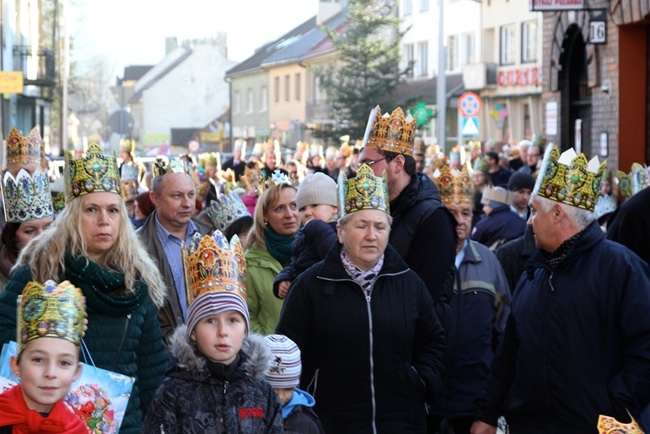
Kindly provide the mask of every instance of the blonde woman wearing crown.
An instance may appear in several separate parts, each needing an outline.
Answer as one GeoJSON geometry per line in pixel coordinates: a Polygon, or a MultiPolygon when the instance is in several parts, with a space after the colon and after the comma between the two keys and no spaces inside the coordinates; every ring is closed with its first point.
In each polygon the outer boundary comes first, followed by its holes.
{"type": "Polygon", "coordinates": [[[2,188],[4,213],[6,222],[0,235],[0,293],[4,290],[19,253],[29,241],[37,236],[53,222],[53,206],[49,180],[46,171],[41,168],[45,165],[41,149],[42,140],[36,128],[32,130],[29,136],[24,137],[13,127],[7,138],[6,145],[6,169],[2,176],[2,188]]]}
{"type": "Polygon", "coordinates": [[[0,343],[14,340],[16,336],[16,300],[28,281],[43,281],[53,278],[58,282],[68,280],[82,291],[86,301],[88,325],[84,340],[96,366],[136,378],[120,431],[121,434],[135,434],[140,432],[143,416],[167,368],[167,356],[156,314],[157,307],[162,306],[164,299],[164,286],[157,268],[140,244],[129,220],[122,197],[115,159],[107,155],[95,144],[91,144],[85,158],[74,160],[69,154],[66,159],[68,203],[52,226],[23,249],[7,288],[0,296],[0,343]]]}
{"type": "Polygon", "coordinates": [[[273,333],[282,309],[283,300],[273,296],[273,284],[275,278],[283,269],[290,262],[294,238],[300,227],[300,221],[296,198],[296,189],[287,177],[285,182],[274,185],[266,190],[260,197],[255,210],[253,227],[248,236],[248,247],[245,254],[247,266],[248,297],[247,301],[250,312],[252,331],[266,335],[273,333]]]}

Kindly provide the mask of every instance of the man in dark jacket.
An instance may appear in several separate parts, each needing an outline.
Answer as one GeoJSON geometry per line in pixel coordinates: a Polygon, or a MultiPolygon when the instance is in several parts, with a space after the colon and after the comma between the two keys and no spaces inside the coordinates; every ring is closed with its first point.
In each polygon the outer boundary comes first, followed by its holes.
{"type": "Polygon", "coordinates": [[[159,166],[152,181],[151,199],[156,208],[137,232],[145,248],[158,265],[167,287],[167,296],[164,306],[157,312],[163,336],[167,342],[176,327],[184,323],[187,306],[181,251],[182,242],[188,243],[196,231],[203,235],[209,232],[210,227],[192,218],[196,204],[196,187],[192,179],[181,167],[174,169],[173,163],[166,166],[159,166]]]}
{"type": "Polygon", "coordinates": [[[531,215],[529,222],[534,230],[537,251],[529,262],[525,277],[519,281],[505,333],[493,362],[484,394],[478,403],[477,420],[472,427],[472,434],[495,433],[498,417],[503,415],[513,433],[595,433],[600,415],[612,417],[623,423],[630,422],[630,415],[643,425],[643,417],[650,402],[650,308],[650,270],[645,262],[624,246],[604,239],[604,233],[592,218],[598,192],[580,187],[597,182],[604,168],[596,159],[590,161],[585,172],[575,173],[583,180],[567,183],[566,172],[587,159],[570,149],[561,156],[556,146],[549,146],[531,200],[531,215]]]}
{"type": "Polygon", "coordinates": [[[471,239],[480,243],[495,251],[498,247],[506,242],[519,237],[524,233],[527,222],[511,209],[508,191],[501,187],[486,187],[483,193],[482,201],[487,217],[479,221],[474,228],[471,234],[471,239]]]}
{"type": "Polygon", "coordinates": [[[441,322],[445,327],[454,272],[455,247],[457,242],[455,219],[442,204],[437,187],[425,174],[415,172],[415,161],[412,156],[415,127],[415,121],[405,120],[401,108],[396,109],[391,116],[383,117],[378,105],[371,114],[364,139],[364,143],[358,161],[371,166],[376,176],[380,176],[385,170],[387,175],[391,214],[393,219],[389,242],[407,264],[425,283],[433,300],[441,322]],[[402,125],[401,133],[388,137],[386,132],[396,123],[402,125]]]}
{"type": "Polygon", "coordinates": [[[611,240],[621,243],[636,253],[649,264],[650,262],[650,189],[647,187],[637,193],[625,202],[617,209],[609,220],[606,237],[611,240]]]}

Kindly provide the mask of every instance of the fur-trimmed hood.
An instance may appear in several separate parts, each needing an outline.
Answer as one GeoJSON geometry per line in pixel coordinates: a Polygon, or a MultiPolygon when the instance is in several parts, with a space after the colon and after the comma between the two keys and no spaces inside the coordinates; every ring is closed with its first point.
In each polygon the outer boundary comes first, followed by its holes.
{"type": "MultiPolygon", "coordinates": [[[[170,343],[169,347],[172,358],[170,371],[175,371],[179,370],[188,371],[195,377],[207,377],[206,359],[197,349],[196,344],[187,337],[187,325],[181,325],[175,330],[170,339],[170,343]]],[[[262,335],[251,333],[244,340],[240,353],[241,359],[241,367],[246,374],[255,378],[263,378],[266,371],[269,367],[272,360],[272,355],[270,350],[265,343],[262,335]]]]}

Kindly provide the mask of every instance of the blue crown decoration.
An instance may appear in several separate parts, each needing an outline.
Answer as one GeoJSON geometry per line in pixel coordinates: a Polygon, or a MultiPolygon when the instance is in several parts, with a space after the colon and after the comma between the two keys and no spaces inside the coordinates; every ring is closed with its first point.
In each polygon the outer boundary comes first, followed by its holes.
{"type": "Polygon", "coordinates": [[[217,230],[224,231],[232,223],[242,217],[251,216],[248,210],[238,194],[232,190],[229,194],[221,194],[217,200],[211,201],[210,205],[207,209],[207,213],[217,230]]]}
{"type": "Polygon", "coordinates": [[[184,159],[178,157],[174,157],[171,161],[165,156],[159,156],[154,163],[152,168],[152,172],[154,177],[161,176],[170,173],[181,173],[190,174],[192,169],[191,164],[184,159]]]}
{"type": "Polygon", "coordinates": [[[3,195],[5,218],[7,222],[11,222],[18,223],[42,219],[53,215],[53,206],[49,180],[47,174],[38,167],[31,176],[26,169],[21,169],[15,178],[11,173],[7,171],[4,176],[2,181],[3,185],[2,191],[3,195]]]}

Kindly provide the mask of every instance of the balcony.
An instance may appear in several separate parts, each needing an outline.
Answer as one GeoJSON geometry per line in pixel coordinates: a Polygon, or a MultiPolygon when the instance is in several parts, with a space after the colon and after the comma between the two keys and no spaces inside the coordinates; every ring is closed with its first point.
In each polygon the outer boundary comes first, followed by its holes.
{"type": "Polygon", "coordinates": [[[54,51],[40,47],[35,51],[32,46],[24,45],[16,45],[13,47],[14,65],[14,70],[23,72],[25,86],[31,85],[45,87],[52,87],[56,85],[57,81],[54,51]]]}
{"type": "Polygon", "coordinates": [[[463,76],[464,86],[466,90],[480,90],[488,88],[495,88],[497,85],[497,65],[493,63],[489,63],[481,62],[483,63],[468,64],[463,67],[463,76]]]}

